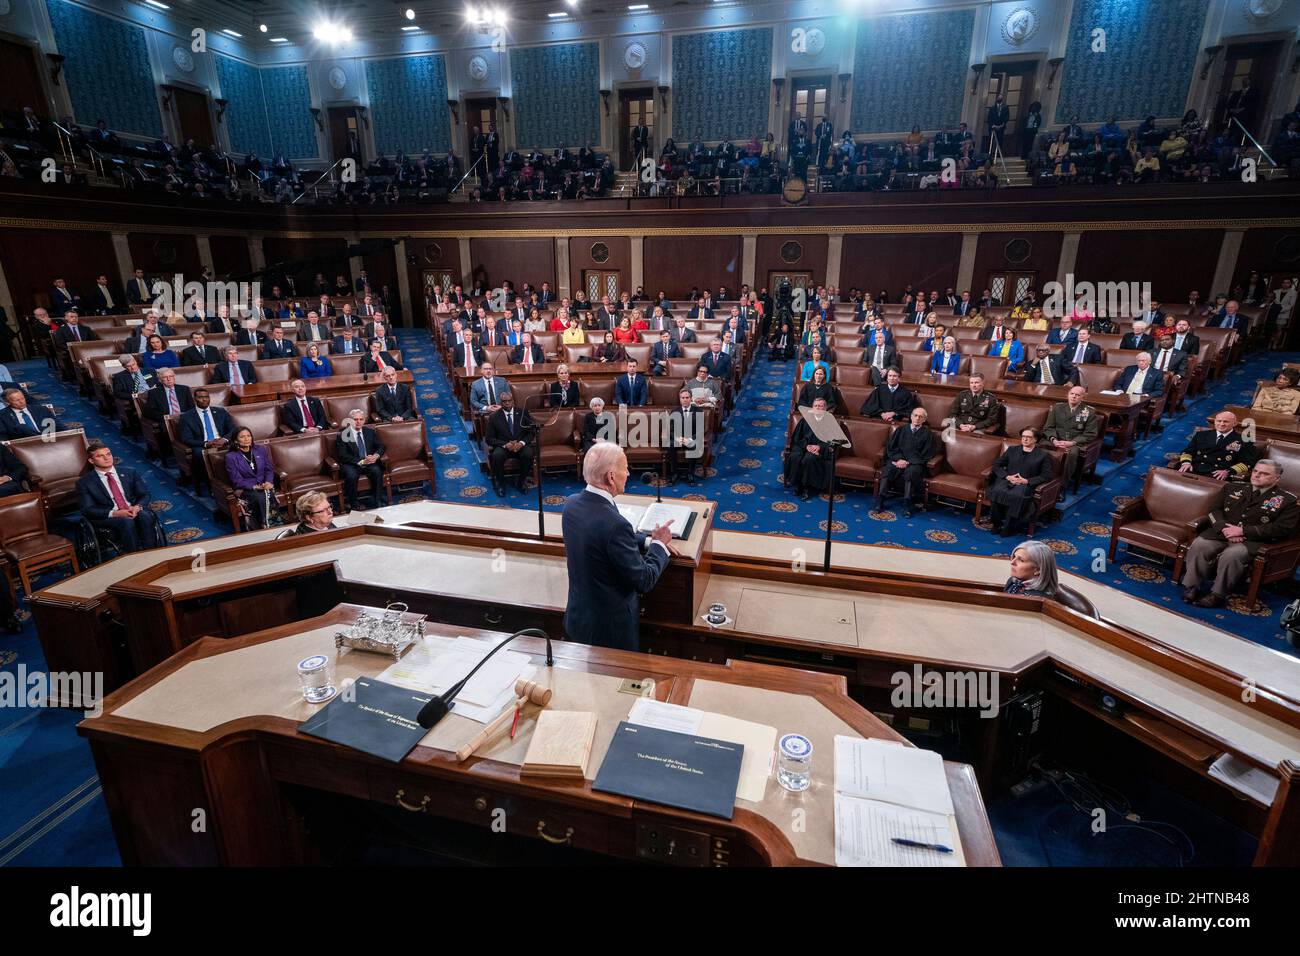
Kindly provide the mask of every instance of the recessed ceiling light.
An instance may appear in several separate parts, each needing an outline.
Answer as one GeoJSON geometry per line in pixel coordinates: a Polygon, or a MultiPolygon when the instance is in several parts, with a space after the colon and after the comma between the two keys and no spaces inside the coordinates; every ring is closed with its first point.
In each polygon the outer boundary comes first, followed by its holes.
{"type": "Polygon", "coordinates": [[[268,28],[266,24],[259,24],[259,31],[263,33],[268,32],[268,28]]]}
{"type": "Polygon", "coordinates": [[[407,8],[405,11],[405,15],[406,19],[411,20],[415,20],[415,11],[411,8],[407,8]]]}
{"type": "Polygon", "coordinates": [[[556,19],[560,18],[564,18],[568,17],[568,13],[563,11],[558,12],[551,12],[547,14],[548,18],[556,19]]]}
{"type": "Polygon", "coordinates": [[[222,29],[221,33],[222,32],[228,35],[238,38],[242,38],[242,34],[239,33],[230,29],[222,29]]]}
{"type": "Polygon", "coordinates": [[[159,2],[159,0],[145,0],[145,3],[156,8],[164,10],[169,10],[170,6],[164,3],[159,2]]]}
{"type": "Polygon", "coordinates": [[[416,26],[404,26],[400,28],[402,32],[411,32],[420,31],[422,27],[416,26]]]}
{"type": "Polygon", "coordinates": [[[274,43],[285,43],[289,42],[287,38],[279,37],[269,38],[269,42],[274,43]]]}
{"type": "Polygon", "coordinates": [[[648,4],[631,4],[626,7],[630,11],[638,11],[650,9],[648,4]]]}

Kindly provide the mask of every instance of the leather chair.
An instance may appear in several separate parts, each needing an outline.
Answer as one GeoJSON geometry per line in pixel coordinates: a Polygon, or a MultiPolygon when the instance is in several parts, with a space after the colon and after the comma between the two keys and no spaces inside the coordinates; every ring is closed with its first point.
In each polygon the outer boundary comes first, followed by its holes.
{"type": "Polygon", "coordinates": [[[841,363],[834,366],[834,382],[840,386],[854,386],[863,387],[872,385],[870,368],[859,364],[847,364],[841,363]]]}
{"type": "Polygon", "coordinates": [[[561,348],[561,333],[553,332],[540,332],[532,334],[534,343],[541,346],[548,362],[558,361],[561,348]]]}
{"type": "MultiPolygon", "coordinates": [[[[1037,525],[1044,515],[1052,511],[1060,498],[1064,487],[1063,476],[1065,453],[1054,449],[1045,449],[1052,463],[1052,477],[1035,488],[1033,499],[1034,507],[1027,528],[1027,534],[1032,536],[1037,525]]],[[[976,507],[976,522],[981,518],[984,505],[990,504],[986,496],[988,489],[996,479],[990,473],[989,482],[985,487],[976,507]]],[[[1019,445],[1018,436],[1002,438],[999,457],[1010,448],[1019,445]]]]}
{"type": "Polygon", "coordinates": [[[701,335],[701,341],[682,343],[681,347],[684,359],[690,360],[694,363],[694,367],[698,369],[699,360],[709,349],[708,341],[701,335]]]}
{"type": "Polygon", "coordinates": [[[638,363],[638,370],[644,373],[648,373],[650,366],[650,357],[652,346],[640,343],[629,343],[624,346],[624,351],[627,359],[636,359],[638,363]]]}
{"type": "Polygon", "coordinates": [[[967,355],[969,359],[968,374],[979,372],[983,373],[989,382],[995,382],[1005,379],[1007,375],[1008,360],[1004,358],[980,354],[967,355]]]}
{"type": "Polygon", "coordinates": [[[38,492],[46,499],[46,508],[51,515],[77,511],[78,505],[75,484],[87,467],[85,431],[77,429],[54,433],[53,440],[47,441],[43,435],[10,441],[9,448],[28,470],[27,484],[32,492],[38,492]]]}
{"type": "Polygon", "coordinates": [[[584,413],[570,409],[542,410],[533,416],[539,427],[536,451],[539,467],[548,470],[557,469],[577,471],[580,463],[581,430],[584,413]]]}
{"type": "MultiPolygon", "coordinates": [[[[580,392],[584,399],[584,405],[589,406],[592,399],[601,398],[607,407],[613,404],[615,386],[613,378],[606,376],[595,378],[587,378],[579,379],[580,392]]],[[[671,374],[671,362],[676,360],[670,360],[670,376],[671,374]]],[[[682,379],[689,377],[683,374],[682,379]]]]}
{"type": "Polygon", "coordinates": [[[1120,541],[1175,559],[1173,579],[1180,582],[1187,548],[1196,535],[1196,523],[1205,518],[1221,501],[1223,485],[1219,483],[1202,482],[1168,468],[1154,467],[1147,472],[1141,495],[1112,513],[1112,525],[1108,559],[1114,562],[1120,541]]]}
{"type": "Polygon", "coordinates": [[[911,351],[898,351],[898,358],[899,366],[903,373],[916,374],[921,374],[928,371],[932,360],[932,353],[911,351]]]}
{"type": "Polygon", "coordinates": [[[338,501],[340,513],[343,509],[342,482],[330,475],[325,459],[332,454],[335,435],[325,433],[314,433],[274,439],[267,442],[280,491],[290,504],[308,491],[321,491],[338,501]]]}
{"type": "Polygon", "coordinates": [[[323,426],[333,430],[341,427],[344,419],[348,417],[352,409],[359,408],[366,412],[366,421],[371,422],[376,421],[373,392],[357,392],[338,395],[325,395],[319,396],[325,410],[326,421],[323,426]]]}
{"type": "MultiPolygon", "coordinates": [[[[219,508],[225,510],[236,533],[244,531],[240,515],[240,506],[238,497],[230,481],[225,459],[229,451],[225,449],[204,449],[204,460],[209,479],[212,498],[219,508]]],[[[275,493],[275,502],[283,508],[288,498],[278,489],[275,493]]],[[[269,439],[255,443],[265,446],[269,445],[269,439]]]]}
{"type": "Polygon", "coordinates": [[[667,376],[650,379],[649,388],[649,400],[651,405],[660,406],[677,407],[679,403],[679,393],[681,389],[680,381],[667,376]]]}
{"type": "Polygon", "coordinates": [[[904,335],[895,338],[894,342],[896,350],[900,353],[922,351],[926,340],[909,335],[904,335]]]}
{"type": "Polygon", "coordinates": [[[490,346],[483,349],[485,361],[492,363],[497,370],[504,370],[509,367],[509,361],[513,348],[509,346],[490,346]]]}
{"type": "Polygon", "coordinates": [[[587,363],[591,362],[595,347],[590,344],[565,344],[563,348],[563,361],[571,366],[571,371],[576,371],[582,361],[585,357],[587,363]]]}
{"type": "Polygon", "coordinates": [[[1023,428],[1031,427],[1041,431],[1044,426],[1051,407],[1041,403],[1029,403],[1014,401],[1003,402],[1002,422],[1004,435],[1017,440],[1023,428]]]}
{"type": "Polygon", "coordinates": [[[1275,440],[1260,444],[1260,457],[1265,457],[1276,462],[1284,470],[1279,483],[1286,490],[1294,494],[1300,494],[1300,444],[1275,440]]]}
{"type": "MultiPolygon", "coordinates": [[[[336,354],[329,356],[333,367],[335,376],[352,375],[361,375],[360,365],[363,355],[359,353],[352,353],[348,354],[336,354]]],[[[295,368],[289,379],[299,377],[295,368]]]]}
{"type": "Polygon", "coordinates": [[[1105,390],[1112,390],[1123,369],[1102,364],[1082,364],[1074,366],[1080,377],[1080,383],[1087,392],[1095,394],[1105,390]]]}
{"type": "MultiPolygon", "coordinates": [[[[255,361],[255,347],[247,346],[240,349],[241,353],[246,350],[254,353],[247,360],[253,362],[255,372],[259,382],[286,382],[298,377],[299,366],[291,360],[277,359],[255,361]]],[[[335,374],[342,374],[336,366],[335,374]]],[[[241,354],[241,359],[246,358],[241,354]]]]}
{"type": "Polygon", "coordinates": [[[844,385],[839,388],[844,404],[843,408],[846,413],[846,417],[855,418],[861,418],[860,412],[863,405],[874,389],[872,386],[852,386],[844,385]]]}
{"type": "Polygon", "coordinates": [[[25,594],[30,598],[33,593],[31,578],[36,572],[66,563],[71,564],[73,575],[80,571],[73,543],[65,537],[48,533],[46,521],[46,506],[42,494],[33,492],[0,498],[0,547],[6,559],[17,569],[25,594]]]}
{"type": "Polygon", "coordinates": [[[679,381],[694,377],[699,367],[698,358],[685,358],[669,359],[667,365],[667,378],[679,381]]]}
{"type": "Polygon", "coordinates": [[[920,403],[926,410],[928,414],[927,422],[930,428],[940,432],[944,428],[943,421],[949,416],[954,396],[940,392],[933,393],[927,392],[916,392],[916,396],[920,403]]]}
{"type": "Polygon", "coordinates": [[[925,480],[925,503],[928,507],[931,494],[952,498],[977,505],[977,513],[992,471],[993,463],[1001,453],[1003,442],[997,439],[965,433],[955,433],[947,440],[941,442],[942,456],[938,469],[925,480]]]}
{"type": "Polygon", "coordinates": [[[877,494],[884,451],[892,428],[888,423],[859,419],[846,420],[841,423],[851,441],[850,446],[839,451],[835,464],[835,476],[842,482],[849,484],[861,483],[873,496],[877,494]]]}
{"type": "MultiPolygon", "coordinates": [[[[836,364],[841,367],[863,367],[863,356],[867,350],[855,345],[835,346],[836,364]]],[[[857,338],[845,341],[857,342],[857,338]]]]}
{"type": "Polygon", "coordinates": [[[643,408],[629,408],[627,414],[627,435],[632,436],[638,434],[645,436],[645,442],[637,447],[624,447],[630,468],[658,470],[663,460],[663,449],[657,446],[660,433],[656,412],[643,408]]]}
{"type": "Polygon", "coordinates": [[[174,369],[177,385],[183,385],[194,388],[207,386],[212,379],[212,371],[210,366],[182,366],[174,369]]]}
{"type": "Polygon", "coordinates": [[[246,426],[251,430],[255,441],[259,441],[273,437],[280,433],[280,402],[261,402],[230,406],[227,410],[231,417],[233,428],[238,429],[246,426]]]}
{"type": "Polygon", "coordinates": [[[1066,607],[1092,619],[1100,620],[1101,616],[1092,601],[1077,591],[1067,586],[1058,584],[1056,601],[1066,607]]]}

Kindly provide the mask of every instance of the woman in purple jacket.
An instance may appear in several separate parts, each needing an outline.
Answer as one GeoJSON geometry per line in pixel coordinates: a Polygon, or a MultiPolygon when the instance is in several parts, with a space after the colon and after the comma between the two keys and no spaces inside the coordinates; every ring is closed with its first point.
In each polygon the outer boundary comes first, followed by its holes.
{"type": "Polygon", "coordinates": [[[235,434],[231,451],[226,455],[225,462],[230,481],[242,501],[251,530],[267,527],[268,519],[275,513],[275,500],[274,475],[270,455],[266,447],[254,444],[253,435],[248,427],[240,427],[235,434]]]}

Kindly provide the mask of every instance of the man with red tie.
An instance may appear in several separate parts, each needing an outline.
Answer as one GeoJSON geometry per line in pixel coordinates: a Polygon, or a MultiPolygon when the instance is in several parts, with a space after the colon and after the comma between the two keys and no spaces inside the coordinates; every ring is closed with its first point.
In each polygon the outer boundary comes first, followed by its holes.
{"type": "Polygon", "coordinates": [[[530,368],[535,365],[545,364],[545,354],[541,346],[534,344],[530,333],[524,333],[521,344],[515,347],[510,356],[511,364],[519,365],[525,368],[530,368]]]}
{"type": "Polygon", "coordinates": [[[102,442],[94,441],[87,446],[87,459],[92,468],[78,479],[76,489],[80,511],[93,525],[107,532],[124,554],[154,546],[158,534],[157,519],[149,506],[151,495],[145,482],[134,469],[115,467],[112,450],[102,442]]]}
{"type": "Polygon", "coordinates": [[[64,345],[74,342],[97,341],[100,337],[93,328],[80,326],[78,312],[74,309],[68,309],[64,315],[65,325],[56,333],[57,339],[64,345]]]}
{"type": "Polygon", "coordinates": [[[305,380],[295,378],[291,383],[291,389],[294,397],[281,408],[281,421],[296,433],[319,432],[328,426],[325,409],[319,398],[308,397],[305,380]]]}
{"type": "MultiPolygon", "coordinates": [[[[390,354],[382,350],[380,341],[376,340],[369,343],[369,352],[361,359],[360,368],[363,373],[381,373],[388,368],[403,370],[403,365],[390,354]]],[[[478,354],[475,358],[478,365],[482,363],[482,350],[475,348],[478,354]]],[[[461,347],[457,347],[459,355],[461,347]]]]}

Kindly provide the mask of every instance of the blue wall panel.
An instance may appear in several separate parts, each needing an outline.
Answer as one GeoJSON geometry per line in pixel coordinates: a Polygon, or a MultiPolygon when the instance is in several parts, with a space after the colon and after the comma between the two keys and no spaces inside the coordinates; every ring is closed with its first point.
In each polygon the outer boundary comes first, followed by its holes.
{"type": "Polygon", "coordinates": [[[773,35],[771,27],[676,35],[672,39],[673,80],[672,85],[672,135],[678,143],[685,144],[697,139],[708,141],[730,140],[746,141],[753,136],[763,137],[768,131],[768,106],[771,87],[771,58],[773,35]]]}
{"type": "Polygon", "coordinates": [[[364,65],[372,125],[377,150],[380,154],[392,156],[399,150],[416,155],[428,149],[434,153],[445,153],[450,145],[445,59],[440,54],[365,61],[364,65]]]}
{"type": "MultiPolygon", "coordinates": [[[[851,128],[854,133],[904,132],[916,125],[927,131],[956,125],[960,120],[969,74],[969,63],[975,16],[972,9],[869,18],[859,21],[855,53],[851,128]]],[[[836,125],[842,129],[842,117],[836,117],[836,125]]]]}

